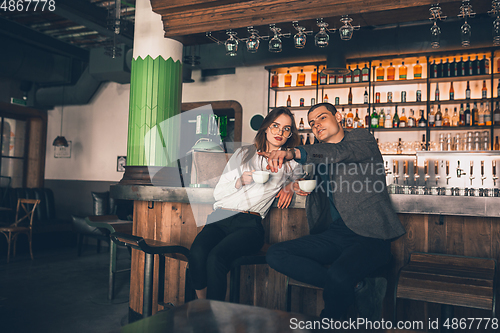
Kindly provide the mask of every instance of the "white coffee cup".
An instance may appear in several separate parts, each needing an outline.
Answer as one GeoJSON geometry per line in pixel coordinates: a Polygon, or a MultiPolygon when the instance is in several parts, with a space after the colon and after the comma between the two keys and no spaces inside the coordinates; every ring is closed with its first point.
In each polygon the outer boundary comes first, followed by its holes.
{"type": "Polygon", "coordinates": [[[256,171],[252,173],[252,175],[254,182],[263,184],[267,182],[269,178],[270,174],[270,172],[266,171],[256,171]]]}
{"type": "Polygon", "coordinates": [[[299,180],[298,183],[301,190],[305,192],[311,192],[315,189],[316,185],[316,180],[299,180]]]}

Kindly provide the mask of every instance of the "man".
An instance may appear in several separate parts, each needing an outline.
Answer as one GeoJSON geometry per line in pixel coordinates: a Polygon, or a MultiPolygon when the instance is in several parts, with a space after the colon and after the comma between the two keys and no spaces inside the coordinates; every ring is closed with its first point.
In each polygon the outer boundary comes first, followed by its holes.
{"type": "Polygon", "coordinates": [[[354,301],[354,287],[369,274],[388,263],[390,259],[390,241],[403,235],[405,231],[392,207],[386,187],[385,171],[382,157],[374,137],[364,129],[354,129],[346,133],[340,124],[342,116],[331,103],[321,103],[311,107],[308,113],[308,120],[313,133],[320,143],[298,147],[292,150],[260,153],[268,159],[269,169],[275,173],[284,161],[294,159],[303,164],[315,164],[316,189],[310,193],[301,191],[298,184],[294,184],[294,190],[299,195],[306,195],[306,211],[310,234],[301,238],[276,244],[270,247],[267,253],[267,261],[272,268],[296,280],[324,288],[323,296],[325,304],[321,316],[339,320],[354,301]]]}

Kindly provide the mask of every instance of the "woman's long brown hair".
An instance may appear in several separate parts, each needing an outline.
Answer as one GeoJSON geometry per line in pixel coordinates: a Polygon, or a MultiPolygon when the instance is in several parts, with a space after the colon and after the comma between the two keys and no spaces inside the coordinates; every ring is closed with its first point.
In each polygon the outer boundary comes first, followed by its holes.
{"type": "Polygon", "coordinates": [[[257,151],[266,151],[267,146],[266,131],[277,118],[282,115],[286,115],[290,117],[291,121],[292,134],[283,145],[281,149],[292,148],[298,145],[300,141],[299,134],[295,122],[294,115],[288,108],[284,107],[277,107],[270,112],[264,119],[254,139],[254,144],[248,146],[242,147],[241,153],[244,154],[242,163],[245,164],[254,156],[257,151]]]}

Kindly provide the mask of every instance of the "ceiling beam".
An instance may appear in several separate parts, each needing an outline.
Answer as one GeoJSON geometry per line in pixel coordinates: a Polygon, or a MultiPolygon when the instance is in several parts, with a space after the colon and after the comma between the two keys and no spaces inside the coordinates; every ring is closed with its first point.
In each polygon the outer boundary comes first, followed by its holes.
{"type": "MultiPolygon", "coordinates": [[[[82,25],[91,30],[97,31],[100,34],[112,38],[115,33],[107,28],[107,19],[108,13],[106,9],[94,5],[88,1],[78,0],[58,0],[57,3],[56,9],[54,13],[71,21],[82,25]]],[[[130,25],[127,32],[123,32],[116,36],[117,42],[125,44],[131,47],[133,46],[133,27],[130,25]]]]}
{"type": "MultiPolygon", "coordinates": [[[[164,23],[165,37],[171,37],[229,29],[233,29],[299,20],[299,21],[324,17],[359,14],[392,10],[405,9],[433,5],[436,0],[400,0],[396,1],[378,0],[267,0],[232,1],[189,0],[190,5],[174,8],[171,2],[177,3],[179,1],[161,0],[151,0],[153,11],[161,15],[164,23]]],[[[456,0],[443,0],[439,3],[460,2],[456,0]]]]}

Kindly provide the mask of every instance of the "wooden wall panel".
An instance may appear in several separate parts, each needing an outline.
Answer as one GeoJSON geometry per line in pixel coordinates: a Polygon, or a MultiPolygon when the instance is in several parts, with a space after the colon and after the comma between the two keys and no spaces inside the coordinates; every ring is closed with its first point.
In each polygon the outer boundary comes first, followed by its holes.
{"type": "Polygon", "coordinates": [[[429,241],[428,252],[437,253],[446,253],[446,225],[443,216],[442,220],[439,215],[429,215],[428,218],[428,237],[429,241]]]}
{"type": "Polygon", "coordinates": [[[469,256],[488,258],[491,257],[492,240],[491,229],[491,219],[487,218],[473,218],[465,218],[464,223],[464,255],[469,256]]]}
{"type": "Polygon", "coordinates": [[[447,249],[446,253],[449,254],[460,255],[464,255],[464,242],[463,238],[464,234],[464,217],[451,216],[446,218],[447,245],[447,249]]]}

